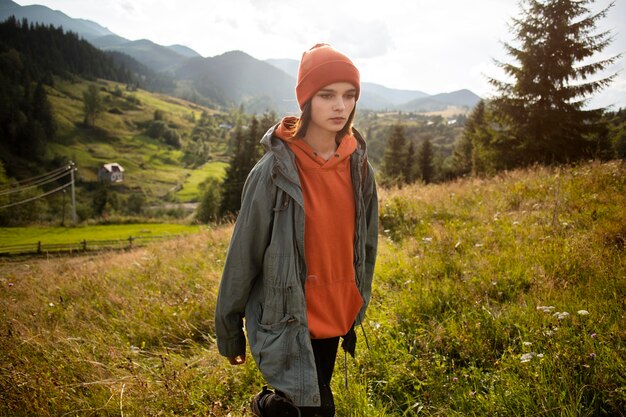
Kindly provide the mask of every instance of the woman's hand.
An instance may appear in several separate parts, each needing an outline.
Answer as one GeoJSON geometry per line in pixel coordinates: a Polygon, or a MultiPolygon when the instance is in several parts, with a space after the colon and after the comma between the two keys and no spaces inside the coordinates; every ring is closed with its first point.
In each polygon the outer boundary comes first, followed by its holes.
{"type": "Polygon", "coordinates": [[[228,359],[231,365],[241,365],[245,363],[246,357],[245,352],[244,354],[229,358],[228,359]]]}

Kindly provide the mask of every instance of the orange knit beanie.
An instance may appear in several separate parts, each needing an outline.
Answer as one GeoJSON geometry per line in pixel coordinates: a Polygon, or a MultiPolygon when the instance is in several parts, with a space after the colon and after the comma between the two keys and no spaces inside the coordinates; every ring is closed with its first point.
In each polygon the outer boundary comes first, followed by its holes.
{"type": "Polygon", "coordinates": [[[356,99],[358,99],[360,92],[360,77],[359,72],[350,59],[327,44],[317,44],[307,51],[304,52],[299,66],[298,77],[296,88],[296,97],[301,110],[307,101],[311,99],[316,92],[328,85],[337,82],[348,82],[354,85],[356,89],[356,99]]]}

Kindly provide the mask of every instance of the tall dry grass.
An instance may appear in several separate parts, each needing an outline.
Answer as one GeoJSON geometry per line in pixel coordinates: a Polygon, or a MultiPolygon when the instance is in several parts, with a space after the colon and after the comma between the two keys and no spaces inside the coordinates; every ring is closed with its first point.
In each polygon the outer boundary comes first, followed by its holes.
{"type": "Polygon", "coordinates": [[[247,395],[241,385],[256,377],[252,365],[242,371],[230,368],[216,352],[213,335],[213,308],[230,228],[222,227],[199,234],[128,252],[112,252],[105,255],[24,259],[18,262],[6,260],[1,264],[0,295],[2,302],[0,320],[0,415],[36,415],[40,416],[91,415],[225,415],[238,400],[233,391],[242,391],[240,403],[244,404],[247,395]]]}

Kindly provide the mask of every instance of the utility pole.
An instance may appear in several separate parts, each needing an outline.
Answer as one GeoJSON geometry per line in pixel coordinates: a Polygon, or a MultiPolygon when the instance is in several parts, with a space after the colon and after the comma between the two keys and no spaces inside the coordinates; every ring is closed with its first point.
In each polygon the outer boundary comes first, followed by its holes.
{"type": "Polygon", "coordinates": [[[75,174],[74,174],[77,169],[73,161],[70,161],[69,165],[71,177],[71,205],[72,211],[71,216],[72,220],[72,224],[75,225],[77,221],[76,207],[75,196],[75,174]]]}
{"type": "Polygon", "coordinates": [[[66,203],[66,193],[67,195],[66,189],[63,189],[63,201],[62,220],[62,226],[65,227],[65,221],[66,203]]]}

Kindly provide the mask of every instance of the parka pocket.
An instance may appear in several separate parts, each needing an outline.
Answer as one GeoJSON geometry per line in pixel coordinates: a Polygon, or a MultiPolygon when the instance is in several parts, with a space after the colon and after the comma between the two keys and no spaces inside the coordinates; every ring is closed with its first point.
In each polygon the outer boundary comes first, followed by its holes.
{"type": "Polygon", "coordinates": [[[294,314],[293,309],[289,307],[293,302],[293,297],[294,285],[297,281],[297,271],[293,256],[277,254],[278,255],[270,255],[269,261],[264,276],[264,295],[263,316],[261,322],[265,325],[269,325],[281,321],[284,316],[294,314]]]}
{"type": "Polygon", "coordinates": [[[276,378],[280,378],[283,372],[291,367],[292,363],[299,352],[297,335],[298,329],[298,325],[297,321],[294,317],[287,315],[282,318],[279,322],[271,324],[266,324],[258,323],[258,330],[256,336],[256,345],[253,350],[253,352],[257,358],[259,368],[266,379],[270,381],[276,378]]]}

